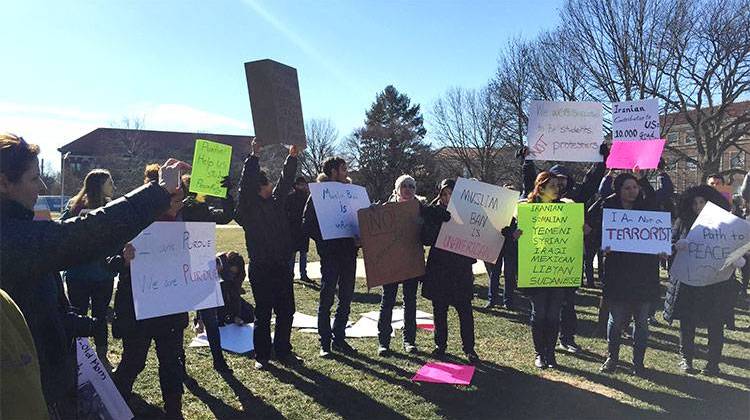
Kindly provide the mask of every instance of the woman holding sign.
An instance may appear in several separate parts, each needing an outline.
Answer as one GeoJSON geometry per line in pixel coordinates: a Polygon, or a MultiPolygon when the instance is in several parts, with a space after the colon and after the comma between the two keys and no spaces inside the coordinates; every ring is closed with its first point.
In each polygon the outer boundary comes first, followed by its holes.
{"type": "MultiPolygon", "coordinates": [[[[625,326],[634,318],[633,373],[640,376],[645,373],[644,360],[649,332],[648,320],[652,303],[659,299],[659,257],[666,258],[666,254],[659,255],[611,251],[608,246],[604,250],[604,296],[609,306],[609,316],[607,325],[608,357],[600,370],[606,374],[615,370],[619,361],[621,333],[625,326]]],[[[657,207],[654,190],[645,177],[639,179],[632,173],[621,173],[614,180],[613,185],[614,193],[589,209],[588,224],[595,229],[594,235],[601,236],[603,209],[616,209],[656,211],[657,207]]]]}
{"type": "Polygon", "coordinates": [[[421,295],[432,301],[434,316],[434,338],[436,346],[432,354],[437,357],[445,356],[448,335],[447,314],[449,305],[455,307],[459,317],[463,350],[470,363],[479,363],[479,358],[474,349],[475,342],[473,313],[471,303],[473,296],[473,277],[472,266],[477,260],[434,247],[442,224],[451,220],[451,214],[446,210],[456,182],[448,178],[441,182],[438,195],[430,206],[425,207],[422,213],[424,220],[422,235],[423,244],[431,247],[427,261],[425,278],[421,295]]]}

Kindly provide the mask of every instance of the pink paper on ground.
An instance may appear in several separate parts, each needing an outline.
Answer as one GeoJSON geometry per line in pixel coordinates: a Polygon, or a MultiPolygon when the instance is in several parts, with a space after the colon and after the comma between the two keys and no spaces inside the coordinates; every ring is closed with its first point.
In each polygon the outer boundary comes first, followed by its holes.
{"type": "Polygon", "coordinates": [[[453,364],[440,362],[429,362],[422,366],[412,379],[412,381],[466,385],[469,385],[473,376],[475,370],[475,366],[453,364]]]}
{"type": "Polygon", "coordinates": [[[417,324],[417,328],[429,331],[434,331],[434,324],[417,324]]]}
{"type": "Polygon", "coordinates": [[[656,169],[660,160],[665,144],[665,139],[657,139],[655,140],[629,141],[613,141],[606,164],[607,168],[620,169],[632,169],[636,166],[641,169],[656,169]]]}

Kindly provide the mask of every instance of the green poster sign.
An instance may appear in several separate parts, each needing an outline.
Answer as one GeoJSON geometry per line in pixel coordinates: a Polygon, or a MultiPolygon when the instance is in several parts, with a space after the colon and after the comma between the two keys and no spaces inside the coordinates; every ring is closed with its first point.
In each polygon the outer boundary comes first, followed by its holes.
{"type": "Polygon", "coordinates": [[[231,146],[219,143],[201,139],[197,139],[195,143],[195,148],[192,167],[192,172],[189,191],[195,193],[225,198],[228,190],[220,185],[224,177],[228,176],[230,168],[232,150],[231,146]]]}
{"type": "Polygon", "coordinates": [[[518,239],[519,255],[518,288],[544,287],[579,287],[581,283],[583,256],[583,229],[584,221],[583,204],[578,203],[518,204],[518,228],[524,232],[518,239]]]}

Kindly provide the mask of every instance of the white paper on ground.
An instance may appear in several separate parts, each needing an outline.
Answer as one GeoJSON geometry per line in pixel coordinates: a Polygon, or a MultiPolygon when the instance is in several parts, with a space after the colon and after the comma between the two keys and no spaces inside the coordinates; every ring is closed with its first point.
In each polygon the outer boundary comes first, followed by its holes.
{"type": "MultiPolygon", "coordinates": [[[[236,353],[245,353],[254,350],[253,339],[253,324],[248,324],[241,326],[232,324],[219,328],[222,345],[222,349],[228,351],[236,353]]],[[[192,348],[199,347],[208,347],[209,343],[205,332],[195,337],[188,346],[192,348]]]]}
{"type": "Polygon", "coordinates": [[[309,315],[299,312],[295,312],[293,316],[293,320],[292,327],[295,328],[312,328],[317,329],[317,317],[309,315]]]}
{"type": "MultiPolygon", "coordinates": [[[[392,312],[392,324],[393,324],[399,321],[403,322],[404,318],[404,312],[403,308],[394,308],[392,312]]],[[[376,321],[379,320],[380,311],[372,311],[365,313],[361,314],[362,316],[376,321]]],[[[433,315],[420,310],[416,310],[416,320],[425,319],[432,319],[433,315]]]]}

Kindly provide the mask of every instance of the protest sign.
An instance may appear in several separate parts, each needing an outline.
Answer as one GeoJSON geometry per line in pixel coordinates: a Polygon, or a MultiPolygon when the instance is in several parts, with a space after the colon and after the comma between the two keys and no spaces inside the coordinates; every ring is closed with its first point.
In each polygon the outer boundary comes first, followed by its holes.
{"type": "Polygon", "coordinates": [[[547,203],[527,204],[518,205],[518,228],[523,232],[518,240],[519,254],[518,288],[535,287],[579,287],[581,283],[583,255],[583,227],[584,223],[583,204],[577,203],[547,203]]]}
{"type": "Polygon", "coordinates": [[[78,393],[77,402],[78,419],[133,419],[133,414],[119,392],[87,338],[76,338],[78,372],[77,385],[78,393]]]}
{"type": "Polygon", "coordinates": [[[660,138],[659,121],[659,107],[657,99],[647,99],[643,100],[617,102],[612,104],[612,139],[617,140],[626,141],[656,139],[660,138]]]}
{"type": "Polygon", "coordinates": [[[517,204],[519,193],[513,190],[464,178],[458,178],[447,208],[451,215],[451,221],[442,224],[435,247],[491,263],[495,263],[503,246],[504,240],[501,230],[510,224],[517,204]]]}
{"type": "Polygon", "coordinates": [[[422,276],[425,272],[423,247],[420,240],[419,203],[416,199],[401,203],[388,203],[384,205],[361,209],[357,212],[368,288],[384,285],[422,276]]]}
{"type": "Polygon", "coordinates": [[[529,149],[528,160],[547,160],[580,162],[601,161],[602,157],[599,153],[599,148],[603,140],[602,125],[602,104],[594,102],[564,102],[532,101],[529,110],[529,115],[527,137],[527,145],[529,149]]]}
{"type": "Polygon", "coordinates": [[[296,69],[278,62],[268,59],[245,63],[245,70],[252,112],[254,130],[258,140],[264,144],[291,144],[305,146],[306,142],[298,79],[296,69]]]}
{"type": "Polygon", "coordinates": [[[704,208],[694,222],[687,236],[687,249],[677,251],[671,269],[671,275],[681,282],[691,286],[706,286],[728,280],[736,270],[732,263],[750,251],[750,222],[735,216],[711,202],[707,202],[704,208]]]}
{"type": "Polygon", "coordinates": [[[138,320],[208,308],[223,306],[223,301],[215,259],[215,224],[199,222],[155,222],[138,235],[132,242],[136,252],[136,257],[131,263],[131,279],[135,313],[138,320]]]}
{"type": "Polygon", "coordinates": [[[632,169],[637,166],[640,169],[653,169],[657,168],[664,148],[665,142],[664,138],[654,140],[646,140],[634,142],[630,141],[613,141],[606,163],[607,168],[620,169],[632,169]]]}
{"type": "Polygon", "coordinates": [[[643,211],[633,210],[611,209],[605,208],[603,212],[602,225],[602,249],[609,247],[611,251],[648,254],[671,254],[671,214],[667,212],[643,211]]]}
{"type": "Polygon", "coordinates": [[[189,191],[195,193],[225,198],[227,194],[227,189],[221,186],[224,177],[228,176],[230,168],[232,151],[232,147],[224,144],[201,139],[197,139],[195,143],[195,148],[192,166],[192,171],[189,191]]]}
{"type": "Polygon", "coordinates": [[[412,381],[464,385],[470,385],[475,370],[475,366],[454,364],[442,362],[428,362],[419,369],[416,374],[412,377],[412,381]]]}
{"type": "Polygon", "coordinates": [[[357,211],[370,206],[370,201],[366,189],[361,186],[336,182],[320,182],[308,184],[310,191],[323,240],[360,236],[357,211]]]}

